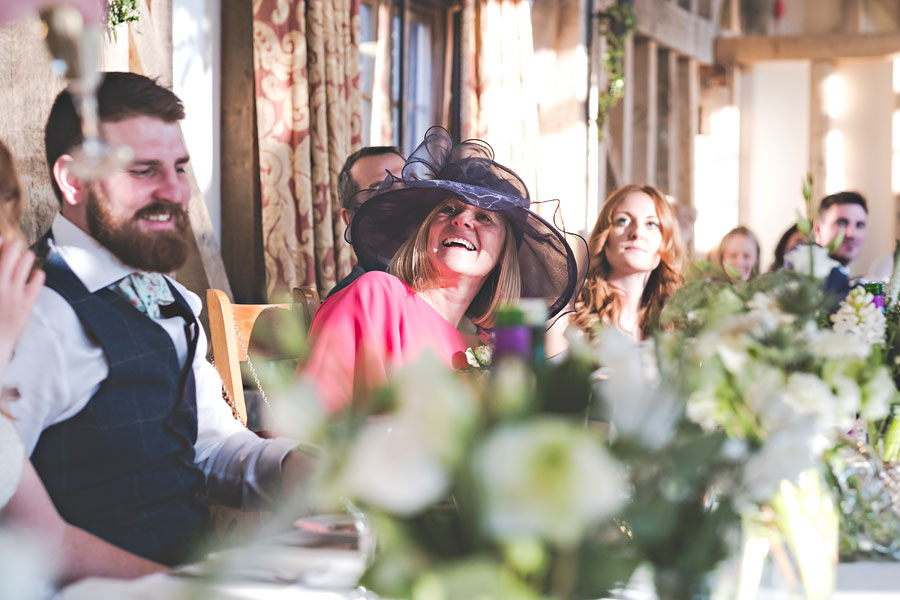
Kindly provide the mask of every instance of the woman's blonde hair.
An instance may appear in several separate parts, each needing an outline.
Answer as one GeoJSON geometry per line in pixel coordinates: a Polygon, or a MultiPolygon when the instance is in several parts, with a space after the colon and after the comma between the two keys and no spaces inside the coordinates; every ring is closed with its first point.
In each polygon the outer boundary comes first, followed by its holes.
{"type": "Polygon", "coordinates": [[[617,189],[607,198],[589,238],[588,245],[590,264],[586,280],[576,303],[575,323],[590,335],[597,321],[607,325],[616,323],[621,315],[623,308],[621,297],[607,281],[612,269],[604,251],[615,212],[629,194],[639,192],[646,194],[653,200],[659,221],[662,239],[659,251],[660,261],[648,278],[641,301],[639,324],[642,337],[649,335],[654,323],[669,297],[679,288],[682,282],[682,261],[683,251],[680,233],[674,211],[660,191],[653,187],[630,184],[617,189]]]}
{"type": "Polygon", "coordinates": [[[750,229],[744,226],[737,226],[725,234],[714,254],[714,260],[725,272],[724,257],[724,249],[727,242],[738,235],[742,235],[751,240],[755,247],[756,251],[756,261],[751,271],[750,278],[753,279],[759,274],[760,268],[760,245],[758,239],[750,229]]]}
{"type": "MultiPolygon", "coordinates": [[[[505,230],[505,240],[497,264],[471,303],[465,314],[479,327],[490,327],[493,322],[493,316],[498,306],[518,302],[521,286],[517,246],[515,232],[509,220],[499,213],[493,213],[504,222],[505,230]]],[[[426,217],[415,233],[406,240],[397,251],[388,267],[387,271],[400,279],[416,292],[438,287],[439,283],[438,269],[434,264],[428,251],[428,237],[430,225],[441,209],[449,203],[450,198],[437,204],[426,217]]]]}
{"type": "Polygon", "coordinates": [[[0,235],[5,239],[21,236],[19,225],[22,211],[21,188],[11,154],[7,147],[0,140],[0,235]]]}

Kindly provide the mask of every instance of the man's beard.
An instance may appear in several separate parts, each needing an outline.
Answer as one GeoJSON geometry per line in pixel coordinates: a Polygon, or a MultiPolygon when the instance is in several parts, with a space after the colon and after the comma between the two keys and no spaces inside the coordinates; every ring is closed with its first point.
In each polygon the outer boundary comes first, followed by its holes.
{"type": "Polygon", "coordinates": [[[108,202],[97,193],[96,189],[92,189],[87,200],[86,216],[89,233],[126,265],[145,271],[168,273],[176,270],[183,266],[187,259],[188,247],[186,240],[189,230],[189,219],[187,213],[177,204],[166,202],[156,202],[142,208],[128,219],[117,221],[109,211],[108,202]],[[175,225],[174,230],[164,231],[143,231],[139,224],[142,217],[170,213],[175,225]]]}

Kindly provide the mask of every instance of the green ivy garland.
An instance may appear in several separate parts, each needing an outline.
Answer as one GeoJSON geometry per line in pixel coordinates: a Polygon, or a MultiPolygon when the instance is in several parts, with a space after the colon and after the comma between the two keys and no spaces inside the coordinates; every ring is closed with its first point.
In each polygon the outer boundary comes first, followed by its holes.
{"type": "Polygon", "coordinates": [[[606,41],[606,51],[603,56],[603,65],[607,75],[608,82],[606,90],[599,93],[596,121],[599,139],[603,139],[605,135],[604,127],[608,120],[611,109],[615,106],[624,95],[625,91],[624,65],[625,51],[625,41],[630,34],[636,30],[637,18],[631,3],[626,0],[618,0],[607,9],[595,13],[599,32],[606,41]]]}
{"type": "Polygon", "coordinates": [[[140,16],[140,9],[139,0],[108,0],[107,17],[108,26],[113,29],[120,24],[139,21],[140,16]]]}

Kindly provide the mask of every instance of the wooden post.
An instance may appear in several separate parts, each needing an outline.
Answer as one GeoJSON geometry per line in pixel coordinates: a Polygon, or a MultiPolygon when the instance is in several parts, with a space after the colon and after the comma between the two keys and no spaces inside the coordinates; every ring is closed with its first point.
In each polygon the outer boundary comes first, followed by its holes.
{"type": "Polygon", "coordinates": [[[222,110],[221,121],[222,203],[222,255],[234,292],[234,301],[241,303],[258,303],[266,301],[266,280],[263,247],[258,142],[256,126],[255,81],[253,62],[253,13],[251,0],[230,0],[221,7],[222,38],[230,42],[222,44],[222,64],[229,67],[222,69],[221,103],[227,110],[222,110]]]}
{"type": "Polygon", "coordinates": [[[864,0],[843,0],[843,28],[846,33],[859,33],[865,30],[865,4],[864,0]]]}
{"type": "Polygon", "coordinates": [[[833,61],[821,59],[811,61],[810,74],[810,106],[809,171],[813,176],[813,201],[817,204],[825,195],[826,165],[826,140],[830,125],[829,117],[826,111],[826,81],[833,71],[833,61]]]}
{"type": "Polygon", "coordinates": [[[678,57],[677,71],[678,89],[677,117],[678,127],[677,154],[679,158],[676,179],[675,194],[681,204],[687,207],[693,208],[693,198],[694,138],[699,130],[699,117],[698,113],[699,95],[699,67],[696,59],[689,57],[678,57]]]}
{"type": "MultiPolygon", "coordinates": [[[[603,56],[606,51],[606,40],[599,34],[595,19],[591,18],[589,23],[590,39],[589,81],[588,110],[588,163],[586,221],[588,230],[593,227],[606,196],[606,190],[608,185],[607,158],[609,150],[610,122],[605,123],[603,131],[599,129],[596,117],[596,109],[600,92],[608,88],[608,75],[603,67],[603,56]],[[604,141],[598,140],[602,133],[604,141]]],[[[591,15],[606,4],[601,0],[591,0],[591,15]]]]}
{"type": "Polygon", "coordinates": [[[52,191],[43,148],[43,130],[53,99],[65,85],[64,80],[50,72],[50,58],[39,35],[40,23],[36,18],[24,19],[0,27],[0,121],[0,138],[10,149],[19,175],[24,203],[21,227],[27,241],[32,244],[48,229],[59,209],[59,203],[52,191]]]}
{"type": "Polygon", "coordinates": [[[634,100],[632,161],[633,161],[632,179],[634,183],[654,185],[656,176],[657,120],[657,43],[646,37],[636,37],[634,41],[634,100]]]}
{"type": "Polygon", "coordinates": [[[678,155],[677,149],[678,125],[677,111],[678,95],[677,66],[677,54],[671,50],[660,48],[657,53],[658,59],[658,80],[657,109],[658,121],[655,181],[657,186],[667,194],[674,195],[676,186],[678,155]]]}
{"type": "Polygon", "coordinates": [[[740,0],[722,0],[725,4],[724,9],[726,12],[727,23],[724,29],[733,34],[741,34],[740,4],[740,0]]]}
{"type": "Polygon", "coordinates": [[[610,112],[608,138],[607,142],[608,152],[608,163],[617,167],[612,169],[614,174],[614,186],[619,187],[632,181],[632,154],[634,123],[635,77],[635,62],[634,37],[632,36],[625,40],[624,49],[623,73],[625,84],[625,91],[624,96],[620,101],[610,112]]]}

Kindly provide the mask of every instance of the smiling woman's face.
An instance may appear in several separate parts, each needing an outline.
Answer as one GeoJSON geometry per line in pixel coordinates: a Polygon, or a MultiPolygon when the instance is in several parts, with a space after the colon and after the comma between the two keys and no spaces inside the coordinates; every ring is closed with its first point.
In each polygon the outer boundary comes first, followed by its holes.
{"type": "Polygon", "coordinates": [[[659,218],[653,199],[644,192],[636,191],[628,194],[614,211],[604,251],[611,268],[610,276],[617,277],[640,273],[650,273],[660,264],[660,248],[662,244],[662,235],[659,218]]]}
{"type": "Polygon", "coordinates": [[[428,236],[428,249],[434,264],[441,273],[480,278],[486,278],[498,263],[505,242],[506,228],[504,217],[498,213],[481,209],[455,199],[449,199],[439,208],[429,225],[428,236]]]}

